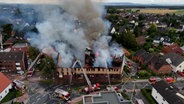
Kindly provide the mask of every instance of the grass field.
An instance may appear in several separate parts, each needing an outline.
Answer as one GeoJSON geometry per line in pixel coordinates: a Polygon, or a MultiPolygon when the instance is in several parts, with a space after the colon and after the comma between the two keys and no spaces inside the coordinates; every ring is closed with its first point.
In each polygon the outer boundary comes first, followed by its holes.
{"type": "Polygon", "coordinates": [[[180,10],[176,10],[162,9],[140,9],[140,12],[138,13],[144,13],[157,14],[163,14],[170,13],[168,14],[172,13],[175,13],[179,11],[180,10]]]}
{"type": "Polygon", "coordinates": [[[165,13],[171,14],[175,13],[177,15],[184,15],[184,9],[178,10],[162,9],[140,9],[139,13],[144,13],[157,14],[167,14],[165,13]]]}

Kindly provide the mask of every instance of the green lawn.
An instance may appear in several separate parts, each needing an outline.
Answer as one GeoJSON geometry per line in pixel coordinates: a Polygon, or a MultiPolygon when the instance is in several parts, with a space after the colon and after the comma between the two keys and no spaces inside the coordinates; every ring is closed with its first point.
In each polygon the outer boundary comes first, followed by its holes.
{"type": "Polygon", "coordinates": [[[17,90],[11,90],[7,95],[1,102],[2,103],[8,102],[9,101],[17,97],[19,97],[23,94],[19,91],[17,90]]]}
{"type": "Polygon", "coordinates": [[[180,15],[184,15],[184,10],[179,10],[173,13],[176,13],[174,14],[180,15]]]}

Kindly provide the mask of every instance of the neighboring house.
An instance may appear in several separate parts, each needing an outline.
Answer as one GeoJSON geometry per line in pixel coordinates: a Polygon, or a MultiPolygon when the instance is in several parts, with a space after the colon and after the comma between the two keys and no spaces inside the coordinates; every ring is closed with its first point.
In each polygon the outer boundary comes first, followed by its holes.
{"type": "Polygon", "coordinates": [[[157,26],[157,28],[165,28],[163,29],[167,28],[167,24],[165,23],[158,23],[157,26]]]}
{"type": "Polygon", "coordinates": [[[8,79],[4,74],[0,72],[0,101],[8,94],[10,89],[12,88],[12,84],[11,80],[8,79]]]}
{"type": "Polygon", "coordinates": [[[11,38],[8,39],[8,40],[3,43],[3,44],[7,46],[11,46],[15,43],[15,39],[11,37],[11,38]]]}
{"type": "Polygon", "coordinates": [[[164,57],[161,56],[161,57],[154,55],[150,62],[151,63],[147,66],[156,73],[159,74],[167,74],[172,72],[172,67],[168,64],[164,58],[164,57]]]}
{"type": "Polygon", "coordinates": [[[29,48],[27,43],[16,43],[16,44],[12,46],[11,51],[12,52],[26,52],[24,53],[28,54],[28,48],[29,48]]]}
{"type": "Polygon", "coordinates": [[[167,36],[162,37],[160,36],[155,36],[153,41],[153,45],[157,46],[161,43],[164,45],[171,45],[172,43],[171,44],[171,39],[167,36]]]}
{"type": "Polygon", "coordinates": [[[137,44],[142,45],[144,45],[146,42],[146,40],[144,36],[140,36],[136,38],[136,40],[137,44]]]}
{"type": "Polygon", "coordinates": [[[131,54],[127,49],[123,48],[123,53],[124,51],[125,56],[130,56],[131,54]]]}
{"type": "Polygon", "coordinates": [[[175,27],[176,31],[176,32],[180,32],[184,31],[184,26],[183,25],[179,25],[181,26],[175,27]]]}
{"type": "Polygon", "coordinates": [[[27,58],[24,52],[0,52],[0,71],[5,72],[12,72],[23,73],[21,72],[26,70],[28,65],[27,64],[27,58]]]}
{"type": "Polygon", "coordinates": [[[151,60],[152,59],[154,55],[150,53],[145,51],[146,50],[140,49],[142,50],[137,51],[134,56],[133,59],[137,61],[142,64],[147,65],[148,65],[151,60]]]}
{"type": "Polygon", "coordinates": [[[156,100],[158,104],[184,104],[184,95],[183,95],[179,92],[178,88],[176,88],[173,84],[169,84],[163,80],[162,80],[160,81],[159,81],[152,85],[153,86],[152,89],[152,94],[151,92],[152,97],[156,100]]]}
{"type": "Polygon", "coordinates": [[[165,54],[170,53],[175,53],[181,55],[182,55],[183,51],[177,43],[174,44],[166,46],[164,46],[161,52],[165,54]]]}
{"type": "Polygon", "coordinates": [[[98,94],[94,95],[84,95],[83,98],[83,104],[132,104],[131,101],[127,100],[124,99],[121,94],[114,91],[109,91],[105,92],[101,92],[97,95],[98,94]]]}
{"type": "Polygon", "coordinates": [[[163,41],[161,41],[164,46],[167,46],[172,45],[171,40],[168,36],[161,37],[163,38],[163,41]]]}
{"type": "Polygon", "coordinates": [[[169,53],[165,55],[164,56],[165,60],[167,60],[167,64],[168,62],[171,66],[174,72],[178,72],[176,71],[183,72],[184,70],[184,57],[179,55],[175,53],[169,53]]]}
{"type": "Polygon", "coordinates": [[[153,70],[155,73],[160,74],[165,74],[170,73],[172,72],[172,68],[171,67],[166,61],[164,58],[165,57],[160,57],[156,55],[149,53],[142,49],[138,51],[137,51],[134,56],[133,59],[137,61],[142,64],[147,65],[149,69],[153,70]]]}
{"type": "Polygon", "coordinates": [[[161,36],[155,36],[153,40],[153,44],[156,46],[158,46],[159,45],[161,40],[161,36]]]}

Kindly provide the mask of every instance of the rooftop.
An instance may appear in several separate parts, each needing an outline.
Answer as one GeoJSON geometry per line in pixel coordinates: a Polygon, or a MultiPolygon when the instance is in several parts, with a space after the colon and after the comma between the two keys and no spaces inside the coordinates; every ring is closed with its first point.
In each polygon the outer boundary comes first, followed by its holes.
{"type": "Polygon", "coordinates": [[[170,104],[184,104],[184,100],[181,96],[180,98],[181,94],[179,92],[179,89],[172,84],[169,84],[163,80],[159,81],[157,83],[153,84],[153,86],[162,97],[170,104]],[[180,96],[177,95],[179,94],[180,96]]]}
{"type": "Polygon", "coordinates": [[[29,45],[26,43],[17,43],[11,47],[15,48],[19,48],[26,47],[29,45]]]}
{"type": "Polygon", "coordinates": [[[162,52],[166,54],[169,53],[175,53],[181,55],[183,52],[179,45],[177,44],[171,44],[173,45],[165,46],[162,50],[162,52]]]}
{"type": "Polygon", "coordinates": [[[170,60],[173,62],[171,64],[175,66],[177,66],[183,62],[184,61],[184,57],[179,55],[175,53],[169,53],[165,55],[164,56],[165,59],[170,58],[170,60]]]}
{"type": "Polygon", "coordinates": [[[11,61],[9,60],[14,61],[19,61],[23,59],[23,54],[24,56],[23,52],[0,52],[0,61],[11,61]]]}
{"type": "Polygon", "coordinates": [[[99,95],[89,95],[83,96],[83,104],[131,104],[131,102],[127,100],[123,99],[123,97],[119,94],[115,93],[117,92],[112,91],[108,91],[106,92],[100,92],[99,95]]]}
{"type": "Polygon", "coordinates": [[[4,92],[4,88],[5,90],[7,86],[9,86],[10,83],[11,85],[11,80],[8,79],[4,74],[0,72],[0,84],[1,82],[0,87],[0,94],[3,90],[4,92]]]}

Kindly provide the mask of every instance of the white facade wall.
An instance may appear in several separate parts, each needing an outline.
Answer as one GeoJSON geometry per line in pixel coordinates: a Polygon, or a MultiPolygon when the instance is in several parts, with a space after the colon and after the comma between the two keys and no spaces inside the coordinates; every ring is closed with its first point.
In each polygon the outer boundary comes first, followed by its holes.
{"type": "Polygon", "coordinates": [[[10,84],[5,90],[0,93],[0,101],[8,94],[10,89],[12,88],[12,84],[10,84]]]}
{"type": "Polygon", "coordinates": [[[156,90],[155,88],[152,88],[152,94],[151,94],[153,98],[157,101],[158,104],[169,104],[156,90]]]}
{"type": "Polygon", "coordinates": [[[184,60],[181,64],[176,67],[175,72],[180,71],[178,72],[183,72],[184,70],[184,60]]]}

